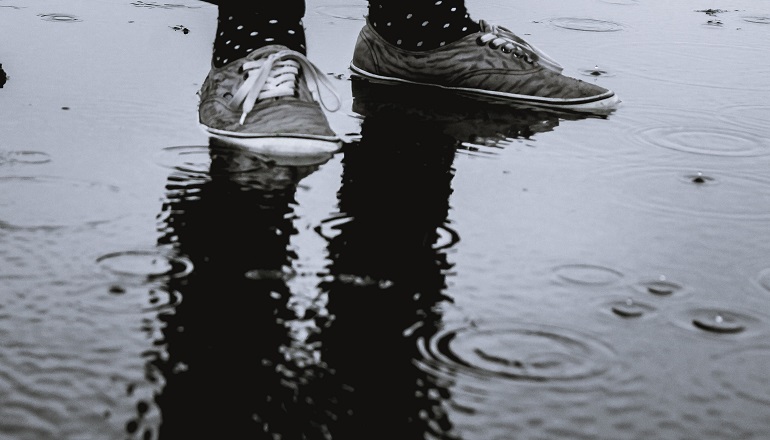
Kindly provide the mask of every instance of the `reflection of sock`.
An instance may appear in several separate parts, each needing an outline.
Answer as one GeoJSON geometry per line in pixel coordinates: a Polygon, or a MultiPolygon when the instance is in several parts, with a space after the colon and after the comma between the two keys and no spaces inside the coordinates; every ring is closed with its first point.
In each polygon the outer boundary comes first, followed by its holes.
{"type": "Polygon", "coordinates": [[[470,18],[464,4],[464,0],[424,0],[416,1],[394,0],[370,0],[368,18],[377,32],[388,42],[404,49],[415,51],[434,49],[478,31],[480,26],[470,18]]]}
{"type": "Polygon", "coordinates": [[[212,60],[215,67],[220,67],[230,62],[243,57],[255,50],[271,44],[279,44],[302,53],[306,53],[306,45],[304,29],[301,19],[293,18],[282,18],[263,14],[228,11],[220,7],[212,60]]]}

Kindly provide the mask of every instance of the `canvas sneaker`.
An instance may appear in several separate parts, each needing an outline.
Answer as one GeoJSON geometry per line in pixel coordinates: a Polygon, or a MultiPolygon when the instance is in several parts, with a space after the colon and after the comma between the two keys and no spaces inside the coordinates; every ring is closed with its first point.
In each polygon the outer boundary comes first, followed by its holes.
{"type": "Polygon", "coordinates": [[[373,81],[415,84],[442,88],[494,102],[509,102],[574,111],[581,111],[601,113],[614,110],[620,101],[613,91],[561,74],[562,67],[550,57],[506,28],[495,26],[480,20],[480,31],[432,50],[422,51],[412,51],[404,50],[385,41],[368,22],[359,33],[350,67],[353,73],[373,81]]]}
{"type": "Polygon", "coordinates": [[[302,54],[280,45],[271,45],[259,49],[242,58],[219,68],[212,68],[200,90],[199,121],[202,129],[214,140],[230,145],[242,146],[271,156],[286,157],[323,155],[339,151],[342,141],[331,128],[321,105],[329,111],[336,111],[340,106],[340,99],[330,81],[302,54]],[[322,96],[321,86],[334,98],[334,105],[328,106],[322,96]]]}

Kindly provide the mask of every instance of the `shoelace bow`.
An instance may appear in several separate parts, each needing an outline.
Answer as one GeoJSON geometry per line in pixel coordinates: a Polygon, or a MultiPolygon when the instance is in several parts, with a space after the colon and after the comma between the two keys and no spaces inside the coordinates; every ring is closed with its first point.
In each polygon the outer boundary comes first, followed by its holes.
{"type": "Polygon", "coordinates": [[[258,100],[295,95],[300,71],[315,87],[310,89],[314,99],[320,102],[328,111],[337,111],[341,106],[341,100],[330,80],[301,53],[290,50],[281,50],[254,61],[247,61],[241,67],[246,78],[241,86],[233,96],[229,104],[234,109],[242,108],[241,125],[245,122],[247,115],[252,111],[258,100]],[[333,108],[328,106],[324,100],[321,91],[321,86],[325,87],[333,96],[336,102],[333,108]]]}

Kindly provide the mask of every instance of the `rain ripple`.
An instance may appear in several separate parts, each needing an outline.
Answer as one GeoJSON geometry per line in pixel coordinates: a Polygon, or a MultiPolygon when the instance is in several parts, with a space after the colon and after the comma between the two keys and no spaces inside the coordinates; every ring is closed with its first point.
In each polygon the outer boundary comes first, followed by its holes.
{"type": "Polygon", "coordinates": [[[321,6],[316,8],[316,11],[321,14],[326,16],[348,20],[363,20],[367,13],[367,9],[365,6],[353,5],[331,5],[327,6],[321,6]]]}
{"type": "Polygon", "coordinates": [[[712,373],[712,378],[716,380],[719,386],[734,395],[747,400],[770,407],[770,377],[767,373],[767,369],[770,364],[770,346],[755,346],[726,352],[716,356],[712,359],[715,369],[712,373]]]}
{"type": "Polygon", "coordinates": [[[770,24],[770,16],[746,16],[748,17],[743,17],[743,20],[750,23],[763,24],[770,24]]]}
{"type": "Polygon", "coordinates": [[[0,220],[0,229],[49,229],[96,224],[115,220],[124,209],[124,201],[116,197],[120,190],[117,186],[96,182],[82,181],[52,177],[42,177],[10,176],[0,178],[0,208],[3,208],[0,220]]]}
{"type": "Polygon", "coordinates": [[[47,14],[38,14],[38,17],[42,18],[43,20],[55,22],[78,22],[82,20],[73,15],[61,13],[49,13],[47,14]]]}
{"type": "Polygon", "coordinates": [[[186,276],[193,271],[193,264],[189,259],[182,257],[172,257],[164,255],[162,252],[153,250],[146,251],[141,250],[119,252],[111,253],[101,256],[96,260],[99,265],[109,271],[115,274],[136,277],[145,277],[151,279],[163,277],[172,278],[181,278],[186,276]]]}
{"type": "Polygon", "coordinates": [[[50,162],[51,158],[49,154],[43,152],[33,151],[0,151],[0,166],[8,165],[21,164],[31,165],[44,164],[50,162]]]}
{"type": "Polygon", "coordinates": [[[731,126],[743,128],[757,134],[770,135],[770,126],[767,121],[770,121],[770,105],[762,104],[744,104],[740,105],[733,105],[722,108],[718,111],[718,117],[731,126]]]}
{"type": "Polygon", "coordinates": [[[623,278],[623,274],[620,272],[611,268],[597,265],[585,264],[569,264],[558,266],[552,270],[560,280],[575,284],[586,285],[608,285],[616,282],[623,278]]]}
{"type": "Polygon", "coordinates": [[[763,138],[740,130],[729,128],[708,126],[684,125],[677,124],[673,121],[663,125],[657,125],[641,128],[632,133],[642,144],[688,153],[717,156],[734,157],[749,157],[766,155],[770,154],[770,148],[763,138]]]}
{"type": "Polygon", "coordinates": [[[617,176],[622,174],[624,184],[613,186],[613,190],[623,193],[611,199],[622,204],[626,207],[640,209],[658,214],[666,213],[690,216],[694,219],[706,217],[736,220],[770,220],[770,177],[730,171],[705,170],[690,172],[675,168],[650,167],[643,165],[626,165],[622,168],[609,170],[607,176],[615,181],[617,176]]]}
{"type": "Polygon", "coordinates": [[[762,329],[762,323],[768,323],[766,319],[757,314],[745,311],[739,311],[719,306],[704,306],[683,310],[673,314],[674,324],[682,328],[704,334],[723,335],[739,335],[747,337],[756,336],[762,329]]]}
{"type": "Polygon", "coordinates": [[[182,296],[179,292],[148,286],[133,286],[120,283],[97,286],[89,291],[73,294],[71,299],[74,303],[70,306],[77,311],[89,315],[97,314],[99,316],[112,316],[120,314],[133,315],[140,313],[148,313],[161,312],[172,309],[182,303],[182,296]]]}
{"type": "Polygon", "coordinates": [[[428,340],[421,338],[418,343],[423,359],[419,361],[421,367],[436,374],[453,376],[457,373],[464,373],[483,380],[492,378],[529,382],[552,382],[577,381],[601,375],[611,368],[615,354],[608,345],[588,335],[563,328],[534,324],[507,327],[485,328],[468,327],[444,331],[434,335],[428,340]]]}
{"type": "Polygon", "coordinates": [[[630,319],[648,318],[654,315],[657,310],[654,306],[629,298],[622,300],[612,300],[604,305],[603,309],[609,311],[616,316],[623,318],[630,319]]]}
{"type": "Polygon", "coordinates": [[[669,280],[664,276],[662,275],[657,279],[646,280],[638,283],[634,286],[634,289],[643,294],[650,294],[661,297],[679,296],[684,293],[690,291],[683,285],[669,280]]]}
{"type": "MultiPolygon", "coordinates": [[[[770,75],[757,75],[756,60],[766,58],[766,49],[762,47],[690,42],[684,41],[668,41],[664,43],[645,43],[634,48],[636,59],[645,61],[646,64],[634,63],[618,69],[624,74],[667,83],[715,89],[755,91],[766,92],[770,87],[770,75]]],[[[602,46],[604,50],[611,51],[624,50],[628,44],[610,43],[602,46]]]]}
{"type": "Polygon", "coordinates": [[[624,26],[617,22],[588,18],[562,17],[546,20],[550,24],[557,27],[571,30],[591,32],[615,32],[623,30],[624,26]]]}

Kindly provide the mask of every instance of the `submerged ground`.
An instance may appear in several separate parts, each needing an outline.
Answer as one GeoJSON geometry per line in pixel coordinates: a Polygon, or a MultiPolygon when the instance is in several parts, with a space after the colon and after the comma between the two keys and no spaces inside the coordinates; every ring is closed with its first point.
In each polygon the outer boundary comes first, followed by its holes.
{"type": "Polygon", "coordinates": [[[306,21],[310,57],[334,82],[344,99],[342,110],[329,116],[334,128],[347,137],[344,151],[324,163],[302,167],[270,164],[247,152],[212,148],[196,126],[197,91],[208,70],[217,9],[203,2],[0,0],[0,62],[9,78],[0,90],[0,439],[242,438],[425,439],[763,439],[770,434],[770,174],[770,11],[763,1],[713,3],[616,0],[467,2],[472,14],[509,27],[566,65],[566,73],[617,91],[624,105],[608,118],[585,118],[507,108],[477,107],[440,95],[409,90],[372,89],[350,80],[347,67],[366,9],[364,1],[309,1],[306,21]]]}

